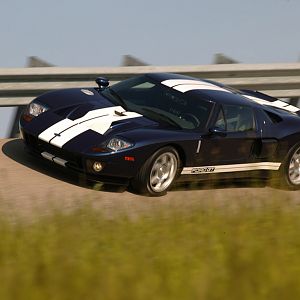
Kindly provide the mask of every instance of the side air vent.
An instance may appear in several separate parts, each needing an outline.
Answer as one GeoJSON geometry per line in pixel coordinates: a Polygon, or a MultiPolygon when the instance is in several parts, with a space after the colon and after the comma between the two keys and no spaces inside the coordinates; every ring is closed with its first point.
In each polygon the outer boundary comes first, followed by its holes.
{"type": "Polygon", "coordinates": [[[282,118],[278,115],[275,113],[268,111],[264,111],[272,122],[273,123],[278,123],[282,121],[282,118]]]}

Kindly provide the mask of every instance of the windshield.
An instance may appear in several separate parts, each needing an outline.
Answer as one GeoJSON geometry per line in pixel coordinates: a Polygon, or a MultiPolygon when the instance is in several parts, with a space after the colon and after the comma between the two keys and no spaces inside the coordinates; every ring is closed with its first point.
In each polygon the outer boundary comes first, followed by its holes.
{"type": "Polygon", "coordinates": [[[193,129],[197,128],[201,129],[205,128],[212,109],[214,104],[213,102],[189,96],[168,87],[164,86],[148,77],[144,75],[120,82],[104,90],[102,94],[114,103],[122,106],[128,111],[134,111],[143,115],[148,118],[158,121],[163,121],[182,129],[193,129]]]}

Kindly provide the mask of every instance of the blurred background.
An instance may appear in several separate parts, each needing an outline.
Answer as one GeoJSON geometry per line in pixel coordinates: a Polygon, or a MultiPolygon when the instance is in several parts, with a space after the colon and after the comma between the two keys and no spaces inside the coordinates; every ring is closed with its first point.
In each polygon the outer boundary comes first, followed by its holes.
{"type": "MultiPolygon", "coordinates": [[[[235,183],[216,185],[210,182],[206,185],[185,185],[172,190],[163,198],[151,199],[99,184],[88,187],[80,177],[70,175],[32,158],[23,151],[22,141],[16,140],[1,140],[0,165],[0,299],[10,300],[27,299],[118,299],[196,299],[265,300],[300,299],[300,202],[299,191],[290,192],[265,186],[265,182],[252,182],[245,186],[235,183]]],[[[95,86],[94,79],[98,76],[107,76],[112,83],[143,72],[174,72],[216,80],[237,88],[257,89],[299,106],[300,88],[300,39],[299,28],[300,0],[187,0],[183,1],[165,0],[87,0],[83,1],[59,0],[0,0],[0,138],[18,137],[18,118],[25,105],[41,93],[60,88],[95,86]]]]}

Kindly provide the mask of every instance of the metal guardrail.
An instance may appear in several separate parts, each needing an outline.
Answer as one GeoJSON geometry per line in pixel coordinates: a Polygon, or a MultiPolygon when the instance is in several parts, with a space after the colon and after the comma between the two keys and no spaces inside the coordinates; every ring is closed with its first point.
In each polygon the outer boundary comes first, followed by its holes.
{"type": "Polygon", "coordinates": [[[138,74],[154,72],[165,72],[178,73],[195,77],[211,79],[215,80],[239,89],[244,88],[248,89],[259,90],[272,96],[280,98],[300,98],[300,63],[285,63],[283,64],[237,64],[215,65],[183,66],[152,66],[130,67],[117,67],[109,68],[105,67],[93,68],[68,68],[54,67],[32,68],[20,68],[0,69],[0,106],[22,105],[26,104],[39,94],[55,89],[77,87],[89,87],[96,86],[94,79],[99,76],[104,76],[109,78],[111,82],[116,82],[133,76],[138,74]]]}

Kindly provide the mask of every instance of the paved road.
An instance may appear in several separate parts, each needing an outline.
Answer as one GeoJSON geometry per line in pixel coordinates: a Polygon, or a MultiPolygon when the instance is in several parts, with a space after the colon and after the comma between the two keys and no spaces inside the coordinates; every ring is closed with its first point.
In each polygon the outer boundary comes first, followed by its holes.
{"type": "Polygon", "coordinates": [[[151,209],[159,209],[173,206],[182,209],[206,205],[236,205],[240,202],[257,205],[263,201],[269,201],[275,197],[285,200],[290,199],[298,204],[299,192],[291,192],[273,189],[268,187],[261,187],[257,188],[224,186],[217,189],[208,189],[201,186],[192,189],[181,186],[176,188],[163,197],[155,198],[149,198],[133,194],[124,189],[120,189],[98,185],[93,187],[84,185],[78,177],[67,174],[62,168],[58,168],[52,164],[32,157],[24,151],[22,142],[20,139],[0,140],[0,210],[13,215],[18,214],[26,216],[30,215],[35,211],[45,214],[55,207],[67,211],[84,203],[88,203],[102,210],[106,214],[111,215],[121,211],[133,215],[139,212],[147,212],[151,209]]]}

